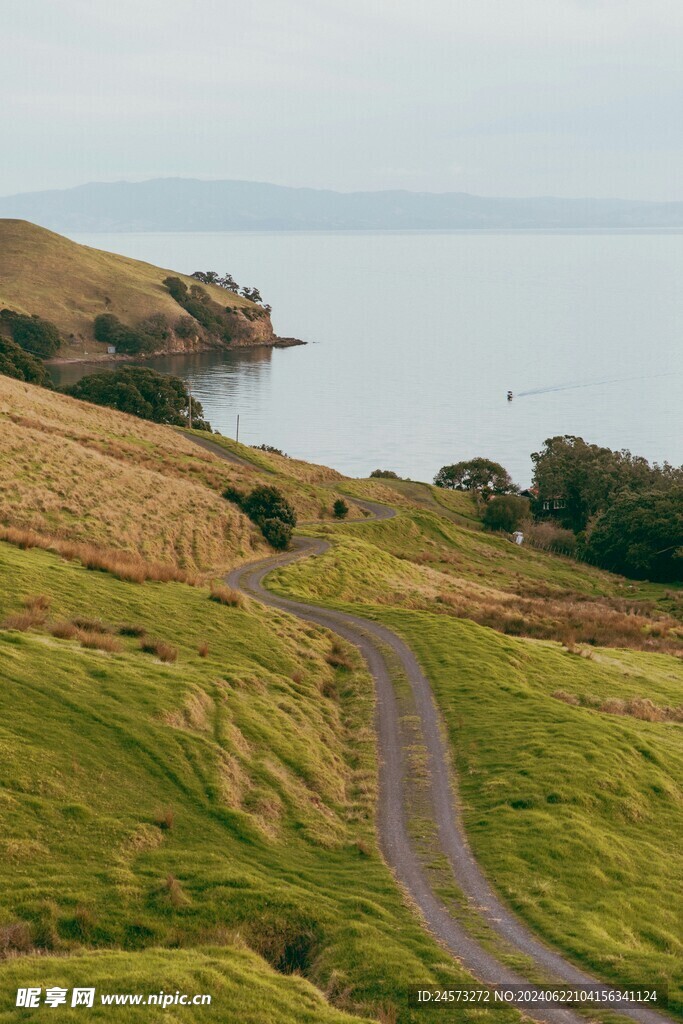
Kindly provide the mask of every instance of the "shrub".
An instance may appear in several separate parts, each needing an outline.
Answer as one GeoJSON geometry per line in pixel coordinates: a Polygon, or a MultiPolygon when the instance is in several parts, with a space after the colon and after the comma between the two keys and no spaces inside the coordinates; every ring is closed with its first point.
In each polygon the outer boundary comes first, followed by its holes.
{"type": "Polygon", "coordinates": [[[295,527],[297,519],[295,510],[285,496],[278,488],[270,486],[260,486],[253,489],[243,503],[244,510],[251,520],[261,526],[266,520],[278,520],[291,527],[295,527]]]}
{"type": "Polygon", "coordinates": [[[204,641],[198,645],[198,655],[203,658],[207,657],[209,653],[209,647],[208,643],[204,641]]]}
{"type": "Polygon", "coordinates": [[[526,521],[521,525],[524,532],[525,542],[539,549],[567,555],[574,555],[577,548],[577,540],[572,530],[566,529],[551,521],[542,521],[538,522],[526,521]]]}
{"type": "Polygon", "coordinates": [[[50,606],[51,600],[49,596],[44,594],[35,595],[26,597],[22,600],[22,605],[27,609],[38,612],[47,612],[50,606]]]}
{"type": "Polygon", "coordinates": [[[61,335],[54,324],[35,315],[20,314],[8,309],[3,309],[0,313],[0,318],[9,328],[13,341],[25,351],[39,358],[49,358],[55,355],[61,344],[61,335]]]}
{"type": "Polygon", "coordinates": [[[370,477],[373,478],[398,479],[402,479],[394,471],[377,469],[370,473],[370,477]]]}
{"type": "Polygon", "coordinates": [[[486,529],[494,531],[504,531],[510,533],[518,529],[519,525],[529,512],[529,503],[527,499],[514,495],[507,494],[493,497],[488,502],[483,517],[483,522],[486,529]]]}
{"type": "Polygon", "coordinates": [[[172,645],[164,641],[142,639],[140,642],[140,649],[145,653],[155,655],[161,662],[172,663],[176,661],[178,653],[177,649],[172,645]]]}
{"type": "Polygon", "coordinates": [[[246,496],[244,492],[234,487],[230,486],[223,491],[223,498],[238,505],[241,508],[244,504],[246,496]]]}
{"type": "Polygon", "coordinates": [[[155,347],[155,338],[141,326],[135,328],[125,325],[114,314],[107,313],[96,316],[93,327],[94,336],[97,341],[115,346],[118,352],[133,355],[153,351],[155,347]]]}
{"type": "Polygon", "coordinates": [[[18,921],[0,926],[0,958],[11,952],[26,952],[30,950],[32,945],[31,936],[31,930],[29,924],[23,921],[18,921]]]}
{"type": "Polygon", "coordinates": [[[278,550],[284,550],[288,547],[291,540],[292,532],[292,528],[290,524],[278,518],[271,518],[261,522],[260,527],[265,538],[272,547],[278,550]]]}
{"type": "Polygon", "coordinates": [[[347,516],[349,511],[349,506],[343,499],[339,498],[333,503],[333,513],[334,517],[341,520],[347,516]]]}

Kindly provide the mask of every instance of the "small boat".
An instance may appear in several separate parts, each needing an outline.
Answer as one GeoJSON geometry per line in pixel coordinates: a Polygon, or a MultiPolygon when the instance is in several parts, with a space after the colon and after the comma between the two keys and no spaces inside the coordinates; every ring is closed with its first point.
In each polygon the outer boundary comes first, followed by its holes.
{"type": "Polygon", "coordinates": [[[510,389],[507,392],[507,401],[510,402],[513,400],[513,393],[510,389]]]}

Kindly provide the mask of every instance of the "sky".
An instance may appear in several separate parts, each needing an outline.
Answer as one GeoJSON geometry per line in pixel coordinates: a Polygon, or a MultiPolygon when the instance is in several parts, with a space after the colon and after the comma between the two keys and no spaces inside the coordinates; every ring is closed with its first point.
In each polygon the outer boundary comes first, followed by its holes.
{"type": "Polygon", "coordinates": [[[73,186],[87,181],[138,180],[155,177],[235,178],[343,190],[402,189],[512,196],[543,195],[682,200],[683,4],[678,0],[305,0],[20,0],[0,0],[2,51],[0,70],[0,194],[73,186]]]}

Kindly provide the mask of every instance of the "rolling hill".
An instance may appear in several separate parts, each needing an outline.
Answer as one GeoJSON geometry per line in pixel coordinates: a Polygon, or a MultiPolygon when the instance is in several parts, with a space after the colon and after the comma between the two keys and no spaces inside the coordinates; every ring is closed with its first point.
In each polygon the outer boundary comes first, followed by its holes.
{"type": "MultiPolygon", "coordinates": [[[[330,542],[325,553],[276,570],[268,585],[290,597],[349,610],[387,625],[410,644],[430,681],[454,759],[470,846],[503,901],[547,943],[607,981],[668,980],[672,1013],[682,1016],[680,928],[683,642],[681,589],[630,581],[484,532],[471,496],[401,481],[360,481],[211,435],[212,453],[194,443],[190,435],[0,376],[0,943],[0,1020],[14,1020],[17,986],[97,984],[99,992],[212,992],[214,1003],[195,1012],[197,1020],[289,1024],[375,1019],[383,1024],[436,1024],[443,1012],[407,1005],[408,985],[466,988],[475,982],[427,932],[381,857],[375,828],[378,800],[373,683],[356,649],[328,630],[212,583],[226,568],[263,557],[267,547],[236,506],[220,497],[227,486],[276,485],[296,506],[303,530],[330,542]],[[399,510],[392,519],[362,522],[353,497],[384,502],[399,510]],[[332,524],[331,504],[341,494],[353,505],[348,521],[332,524]]],[[[508,965],[521,959],[488,934],[445,871],[424,804],[415,803],[410,821],[429,881],[457,920],[508,965]]],[[[129,1022],[196,1019],[190,1009],[95,1007],[91,1017],[129,1022]]],[[[516,1010],[460,1010],[463,1024],[518,1024],[516,1010]]],[[[410,775],[420,789],[427,769],[418,735],[411,750],[410,775]]],[[[405,723],[413,721],[400,672],[393,681],[405,723]]]]}
{"type": "MultiPolygon", "coordinates": [[[[89,359],[106,354],[106,343],[95,341],[93,333],[94,319],[101,314],[112,314],[128,327],[134,328],[154,317],[162,317],[168,328],[168,336],[159,342],[158,351],[185,351],[216,346],[195,319],[189,332],[178,332],[178,322],[188,314],[170,294],[162,282],[169,276],[177,277],[189,288],[198,283],[188,276],[129,258],[80,245],[60,235],[23,220],[0,219],[0,309],[7,308],[19,313],[36,315],[55,324],[64,338],[60,358],[89,359]]],[[[241,296],[212,285],[202,284],[202,288],[213,308],[222,311],[231,306],[230,325],[234,344],[272,344],[276,341],[267,312],[241,296]]]]}

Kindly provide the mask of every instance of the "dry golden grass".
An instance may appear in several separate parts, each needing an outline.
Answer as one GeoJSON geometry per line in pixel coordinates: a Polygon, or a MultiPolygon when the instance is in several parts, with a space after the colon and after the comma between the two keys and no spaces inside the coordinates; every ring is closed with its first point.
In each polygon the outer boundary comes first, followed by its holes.
{"type": "Polygon", "coordinates": [[[0,628],[25,632],[34,627],[43,624],[45,620],[45,614],[39,611],[27,610],[6,616],[2,622],[0,628]]]}
{"type": "MultiPolygon", "coordinates": [[[[51,547],[63,554],[129,579],[185,579],[193,573],[232,566],[267,547],[259,532],[236,507],[222,499],[193,469],[219,462],[172,430],[0,377],[0,488],[4,495],[0,524],[10,530],[32,531],[36,536],[7,534],[4,539],[29,546],[51,547]],[[92,551],[80,547],[69,552],[67,542],[92,545],[92,551]]],[[[228,479],[219,475],[216,481],[218,488],[228,479]]]]}
{"type": "Polygon", "coordinates": [[[212,582],[210,589],[210,600],[231,607],[243,607],[245,603],[243,596],[236,590],[225,585],[212,582]]]}

